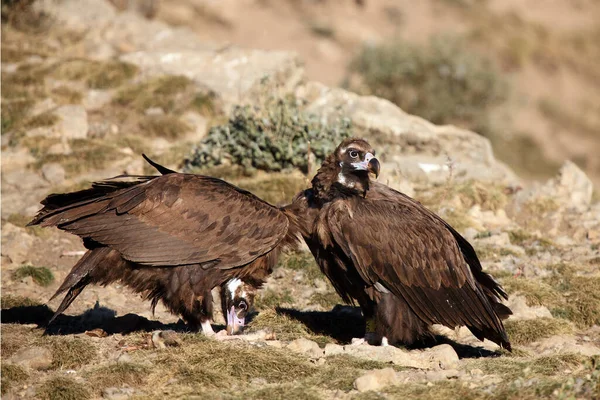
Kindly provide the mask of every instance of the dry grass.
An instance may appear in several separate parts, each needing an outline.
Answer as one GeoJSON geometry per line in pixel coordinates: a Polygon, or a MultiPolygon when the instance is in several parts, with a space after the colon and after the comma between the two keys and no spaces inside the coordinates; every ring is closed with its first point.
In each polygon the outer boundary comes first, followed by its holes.
{"type": "Polygon", "coordinates": [[[134,77],[137,73],[138,69],[135,65],[118,61],[96,61],[81,59],[69,59],[60,62],[53,66],[51,75],[56,79],[64,80],[81,81],[85,83],[90,89],[106,89],[118,87],[134,77]]]}
{"type": "Polygon", "coordinates": [[[69,174],[77,174],[91,170],[97,170],[105,168],[115,161],[122,160],[123,156],[117,144],[97,139],[88,140],[84,139],[71,140],[72,153],[67,155],[55,154],[40,154],[35,165],[37,168],[41,168],[44,164],[51,162],[56,162],[61,164],[69,174]]]}
{"type": "Polygon", "coordinates": [[[260,312],[257,317],[254,318],[248,327],[248,331],[251,332],[265,329],[274,333],[279,340],[288,341],[294,340],[300,338],[307,338],[311,339],[315,336],[307,329],[305,325],[300,322],[285,315],[278,313],[273,309],[267,309],[260,312]]]}
{"type": "Polygon", "coordinates": [[[5,359],[25,347],[33,345],[39,340],[40,332],[29,327],[15,324],[2,324],[1,337],[1,348],[2,358],[5,359]]]}
{"type": "Polygon", "coordinates": [[[561,303],[563,299],[559,292],[549,285],[540,281],[517,277],[510,277],[502,280],[502,284],[508,294],[519,294],[525,297],[526,301],[529,306],[535,306],[544,305],[548,307],[561,303]]]}
{"type": "Polygon", "coordinates": [[[556,335],[567,334],[573,333],[573,325],[567,321],[561,319],[545,318],[534,318],[536,319],[524,320],[509,320],[504,323],[507,332],[512,344],[515,345],[524,345],[549,337],[556,335]]]}
{"type": "Polygon", "coordinates": [[[45,336],[40,339],[40,344],[45,346],[51,349],[53,362],[51,367],[57,369],[74,369],[88,364],[96,358],[97,354],[96,348],[92,342],[87,338],[79,337],[58,336],[50,337],[45,336]]]}
{"type": "Polygon", "coordinates": [[[23,128],[27,129],[31,129],[41,127],[46,127],[54,125],[59,119],[56,115],[51,112],[45,112],[32,117],[26,120],[23,124],[23,128]]]}
{"type": "Polygon", "coordinates": [[[0,373],[1,377],[1,393],[4,394],[12,387],[21,383],[25,381],[29,378],[29,374],[21,366],[9,364],[2,362],[0,373]]]}
{"type": "Polygon", "coordinates": [[[191,127],[182,121],[177,116],[166,114],[168,115],[146,116],[140,120],[139,127],[142,133],[154,137],[163,137],[169,139],[175,139],[185,134],[191,130],[191,127]]]}
{"type": "Polygon", "coordinates": [[[181,76],[165,76],[152,79],[146,82],[129,86],[122,89],[113,100],[114,105],[129,107],[140,113],[150,108],[160,108],[166,113],[172,113],[181,112],[189,107],[190,102],[195,98],[193,93],[189,93],[191,88],[193,92],[193,82],[188,78],[181,76]]]}
{"type": "Polygon", "coordinates": [[[265,310],[273,308],[277,306],[292,305],[294,302],[294,300],[289,289],[283,289],[280,293],[269,289],[266,289],[259,292],[255,300],[254,305],[257,309],[261,310],[265,310]]]}
{"type": "Polygon", "coordinates": [[[434,208],[438,208],[446,204],[460,204],[461,208],[469,209],[475,205],[479,205],[482,210],[490,210],[494,211],[505,208],[508,198],[504,191],[504,187],[500,185],[488,184],[476,181],[466,181],[464,182],[453,182],[446,185],[436,187],[432,190],[428,191],[421,196],[419,200],[426,206],[434,208]]]}
{"type": "Polygon", "coordinates": [[[77,382],[72,379],[63,377],[55,377],[44,382],[37,391],[36,396],[41,400],[83,400],[91,398],[91,395],[88,389],[82,384],[77,382]]]}
{"type": "Polygon", "coordinates": [[[293,252],[284,255],[281,259],[279,265],[283,268],[289,269],[295,271],[302,271],[307,282],[312,283],[318,279],[325,279],[325,277],[321,271],[311,253],[305,252],[293,252]]]}
{"type": "Polygon", "coordinates": [[[310,303],[318,305],[322,307],[323,309],[328,310],[332,309],[335,305],[339,304],[343,304],[343,302],[339,295],[333,291],[328,291],[324,293],[314,293],[310,298],[310,303]]]}
{"type": "Polygon", "coordinates": [[[554,316],[564,318],[573,322],[580,328],[596,325],[600,325],[600,276],[570,276],[567,274],[557,275],[546,280],[548,283],[559,290],[565,300],[551,307],[551,311],[554,316]]]}
{"type": "Polygon", "coordinates": [[[256,347],[241,343],[224,343],[207,339],[200,335],[185,335],[183,339],[183,346],[160,353],[156,364],[170,371],[183,384],[195,387],[229,387],[232,381],[241,384],[260,377],[270,383],[280,383],[291,382],[305,378],[314,374],[316,370],[305,357],[290,354],[286,351],[268,347],[256,347]]]}
{"type": "Polygon", "coordinates": [[[32,277],[33,281],[37,284],[41,286],[48,286],[54,282],[54,275],[48,268],[44,267],[37,267],[30,265],[23,265],[16,270],[13,274],[13,279],[18,280],[22,279],[29,276],[32,277]]]}
{"type": "Polygon", "coordinates": [[[243,178],[234,180],[233,183],[242,188],[249,191],[264,200],[275,205],[282,205],[291,203],[295,195],[301,191],[309,187],[309,183],[306,177],[298,171],[288,173],[282,173],[260,174],[256,177],[252,178],[243,178]]]}
{"type": "Polygon", "coordinates": [[[50,95],[55,102],[62,105],[69,104],[80,104],[83,98],[83,94],[66,86],[59,86],[51,91],[50,95]]]}
{"type": "Polygon", "coordinates": [[[16,307],[27,307],[41,305],[41,303],[36,300],[27,297],[11,295],[2,296],[0,301],[2,309],[6,309],[16,307]]]}
{"type": "Polygon", "coordinates": [[[87,372],[86,375],[92,386],[98,391],[108,387],[119,387],[126,385],[134,387],[138,387],[146,383],[149,372],[149,368],[143,365],[132,363],[113,363],[87,372]]]}

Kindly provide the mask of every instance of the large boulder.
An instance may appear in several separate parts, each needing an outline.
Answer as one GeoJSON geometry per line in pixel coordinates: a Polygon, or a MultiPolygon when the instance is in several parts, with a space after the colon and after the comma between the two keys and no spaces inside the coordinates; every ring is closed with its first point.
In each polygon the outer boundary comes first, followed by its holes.
{"type": "Polygon", "coordinates": [[[473,179],[490,182],[513,182],[517,180],[513,172],[504,164],[495,159],[489,140],[475,133],[449,125],[437,126],[419,117],[408,114],[389,101],[371,96],[362,96],[337,88],[330,88],[318,83],[311,82],[297,89],[297,95],[308,103],[307,110],[328,119],[343,115],[351,119],[358,134],[372,141],[379,151],[380,158],[384,161],[381,178],[383,182],[398,175],[414,182],[446,183],[449,179],[473,179]]]}

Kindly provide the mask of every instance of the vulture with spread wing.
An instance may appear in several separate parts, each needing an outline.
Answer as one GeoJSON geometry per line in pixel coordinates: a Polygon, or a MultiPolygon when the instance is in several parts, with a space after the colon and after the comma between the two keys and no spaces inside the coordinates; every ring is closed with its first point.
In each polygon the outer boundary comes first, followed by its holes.
{"type": "Polygon", "coordinates": [[[174,313],[179,314],[193,327],[211,333],[212,303],[211,288],[221,286],[223,312],[228,320],[228,332],[238,332],[252,303],[253,293],[270,273],[284,247],[294,245],[300,237],[306,242],[320,267],[344,301],[360,305],[367,323],[366,340],[370,343],[412,343],[427,336],[429,325],[440,324],[453,328],[464,324],[481,340],[487,338],[510,350],[510,344],[501,320],[510,315],[510,310],[499,302],[507,294],[490,275],[484,272],[472,246],[446,222],[411,198],[369,178],[371,173],[378,175],[380,165],[371,146],[362,139],[347,139],[327,158],[312,181],[312,187],[298,194],[287,207],[274,207],[248,192],[215,178],[174,172],[151,162],[163,175],[104,181],[80,192],[50,196],[43,201],[44,207],[31,223],[57,227],[82,237],[88,251],[76,265],[55,294],[67,293],[55,315],[62,313],[88,284],[105,284],[119,280],[150,299],[155,306],[160,300],[174,313]]]}

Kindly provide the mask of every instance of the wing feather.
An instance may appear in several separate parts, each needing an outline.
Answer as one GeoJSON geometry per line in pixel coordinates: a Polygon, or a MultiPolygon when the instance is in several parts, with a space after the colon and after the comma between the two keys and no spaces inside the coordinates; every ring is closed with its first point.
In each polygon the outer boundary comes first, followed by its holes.
{"type": "Polygon", "coordinates": [[[53,209],[43,209],[33,222],[46,226],[54,226],[115,249],[127,260],[149,266],[170,266],[196,264],[216,265],[220,268],[230,268],[247,264],[276,247],[285,237],[290,222],[282,211],[249,193],[218,179],[198,175],[170,173],[159,177],[142,179],[137,184],[113,190],[96,197],[89,195],[78,201],[75,195],[68,197],[70,202],[61,207],[53,203],[53,209]]]}
{"type": "MultiPolygon", "coordinates": [[[[336,201],[345,205],[332,205],[328,211],[327,222],[334,241],[352,262],[367,285],[381,284],[397,296],[401,297],[422,320],[430,324],[437,323],[452,327],[463,325],[471,326],[478,330],[499,332],[503,340],[507,340],[502,324],[491,303],[474,274],[484,274],[478,261],[474,265],[475,253],[468,254],[469,260],[463,255],[465,244],[458,241],[454,235],[459,235],[442,220],[413,200],[395,191],[376,187],[366,198],[341,199],[336,201]],[[349,212],[341,212],[344,207],[349,207],[349,212]]],[[[487,293],[495,295],[503,293],[502,289],[491,288],[487,293]]]]}

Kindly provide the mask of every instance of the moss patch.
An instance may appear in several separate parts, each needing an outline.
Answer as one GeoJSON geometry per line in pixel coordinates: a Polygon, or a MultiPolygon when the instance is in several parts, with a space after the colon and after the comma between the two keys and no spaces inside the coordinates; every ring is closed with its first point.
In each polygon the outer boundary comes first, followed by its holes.
{"type": "Polygon", "coordinates": [[[195,93],[189,93],[189,89],[193,89],[193,82],[188,78],[181,76],[162,76],[164,77],[153,78],[146,82],[129,86],[122,89],[113,100],[113,104],[132,108],[136,111],[141,113],[150,108],[160,108],[166,113],[173,113],[180,112],[188,108],[191,102],[195,97],[195,93]]]}
{"type": "Polygon", "coordinates": [[[83,400],[91,398],[91,395],[86,386],[73,380],[73,379],[61,377],[56,377],[48,380],[41,385],[36,394],[40,400],[83,400]]]}
{"type": "Polygon", "coordinates": [[[519,277],[510,277],[502,280],[502,285],[509,294],[517,293],[525,297],[526,301],[529,306],[535,306],[544,305],[548,307],[562,303],[562,297],[559,292],[549,285],[543,282],[519,277]]]}
{"type": "Polygon", "coordinates": [[[292,305],[294,302],[294,300],[289,289],[285,289],[281,292],[277,292],[267,289],[262,291],[258,294],[254,303],[255,307],[260,310],[273,308],[277,306],[284,305],[292,305]]]}
{"type": "Polygon", "coordinates": [[[40,169],[45,163],[56,162],[62,165],[67,173],[72,174],[77,174],[91,170],[106,168],[111,162],[123,160],[123,154],[120,149],[116,144],[110,144],[105,141],[97,139],[88,140],[84,139],[78,139],[70,142],[72,153],[67,155],[59,154],[40,154],[35,166],[40,169]]]}
{"type": "Polygon", "coordinates": [[[302,271],[304,274],[307,281],[311,283],[318,279],[326,279],[317,264],[311,253],[303,252],[295,252],[284,255],[282,258],[279,265],[284,268],[296,271],[302,271]]]}
{"type": "Polygon", "coordinates": [[[569,276],[568,274],[560,275],[558,274],[553,277],[545,280],[550,284],[558,289],[564,298],[563,302],[554,305],[550,308],[552,313],[556,317],[565,318],[572,321],[579,327],[587,327],[600,324],[600,276],[569,276]]]}
{"type": "Polygon", "coordinates": [[[563,334],[569,334],[573,332],[573,326],[568,322],[562,319],[544,318],[535,318],[537,319],[523,320],[509,320],[504,323],[507,333],[513,345],[525,345],[551,336],[563,334]]]}
{"type": "Polygon", "coordinates": [[[316,304],[320,306],[324,309],[328,310],[332,308],[338,304],[342,304],[343,302],[339,295],[333,291],[329,291],[324,293],[314,293],[310,298],[310,304],[316,304]]]}
{"type": "Polygon", "coordinates": [[[37,285],[44,286],[48,286],[54,282],[54,275],[48,268],[44,267],[37,267],[30,265],[25,265],[20,267],[15,271],[13,275],[13,279],[18,280],[30,276],[37,285]]]}

